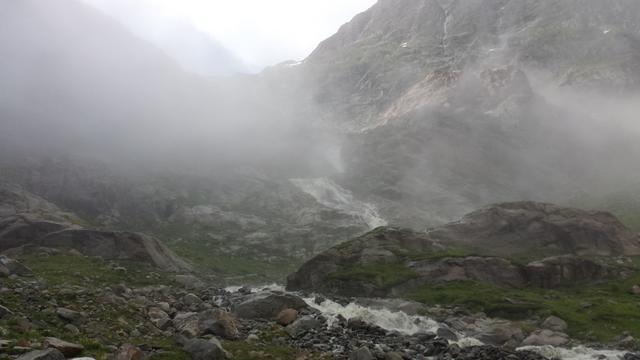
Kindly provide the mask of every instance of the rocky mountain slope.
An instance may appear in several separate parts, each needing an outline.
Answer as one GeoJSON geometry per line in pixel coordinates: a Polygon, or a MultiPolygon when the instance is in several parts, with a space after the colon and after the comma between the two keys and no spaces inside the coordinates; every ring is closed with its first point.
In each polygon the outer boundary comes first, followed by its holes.
{"type": "Polygon", "coordinates": [[[191,267],[183,260],[178,257],[162,243],[156,239],[139,233],[92,230],[82,228],[80,218],[73,214],[62,212],[58,207],[39,197],[29,193],[16,186],[4,185],[0,188],[0,204],[2,204],[2,214],[0,214],[0,252],[15,254],[35,253],[48,248],[68,250],[73,250],[87,256],[96,256],[108,260],[127,260],[147,262],[165,270],[176,271],[190,271],[191,267]]]}
{"type": "Polygon", "coordinates": [[[467,281],[482,282],[505,287],[519,288],[530,287],[555,288],[571,283],[622,277],[623,269],[613,269],[601,263],[594,257],[637,256],[640,250],[640,237],[627,229],[612,215],[602,212],[592,212],[530,202],[521,202],[496,205],[468,214],[461,220],[421,233],[405,230],[381,228],[324,252],[310,260],[288,278],[288,288],[295,290],[320,291],[327,294],[381,296],[398,295],[426,284],[467,281]]]}
{"type": "Polygon", "coordinates": [[[485,204],[526,199],[561,203],[579,193],[604,194],[637,178],[640,169],[632,165],[640,153],[633,128],[621,121],[619,110],[586,116],[575,108],[584,103],[596,107],[614,95],[628,100],[631,114],[638,85],[638,4],[628,0],[616,0],[608,7],[597,1],[580,2],[385,0],[356,17],[323,43],[302,63],[277,65],[256,76],[239,76],[229,79],[206,79],[186,73],[158,49],[133,36],[112,20],[89,7],[71,1],[50,11],[37,0],[6,4],[0,33],[4,50],[0,71],[7,84],[20,84],[20,91],[7,91],[0,100],[3,180],[17,184],[92,222],[94,226],[147,232],[169,240],[195,240],[191,253],[223,247],[226,253],[278,256],[278,247],[303,258],[371,228],[372,224],[388,223],[420,230],[449,222],[485,204]],[[586,92],[590,96],[577,103],[566,92],[577,96],[586,92]],[[36,62],[42,52],[52,61],[46,64],[36,62]],[[101,39],[102,47],[96,48],[94,39],[101,39]]]}
{"type": "Polygon", "coordinates": [[[606,5],[597,1],[411,1],[381,1],[342,27],[337,34],[323,42],[298,69],[311,91],[309,102],[323,122],[352,134],[343,142],[342,155],[345,173],[338,177],[340,183],[361,198],[380,206],[383,216],[395,223],[419,229],[452,220],[478,207],[491,203],[524,199],[559,202],[581,191],[592,193],[625,185],[620,174],[629,174],[628,179],[637,177],[637,167],[627,166],[639,152],[632,139],[637,133],[634,126],[623,122],[624,112],[614,105],[599,115],[597,111],[578,111],[581,103],[605,104],[614,98],[637,97],[640,34],[637,2],[617,1],[606,5]]]}

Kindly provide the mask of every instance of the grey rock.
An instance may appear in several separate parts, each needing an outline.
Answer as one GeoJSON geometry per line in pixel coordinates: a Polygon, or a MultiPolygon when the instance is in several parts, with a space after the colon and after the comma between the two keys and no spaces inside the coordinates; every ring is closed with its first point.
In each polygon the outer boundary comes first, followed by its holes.
{"type": "Polygon", "coordinates": [[[167,313],[161,309],[156,307],[149,308],[148,315],[149,319],[158,329],[163,330],[167,329],[171,323],[171,319],[167,313]]]}
{"type": "Polygon", "coordinates": [[[370,348],[364,347],[362,347],[352,352],[349,356],[349,360],[374,360],[375,358],[369,349],[370,348]]]}
{"type": "Polygon", "coordinates": [[[569,342],[569,337],[564,333],[551,330],[547,329],[537,330],[530,334],[527,338],[522,341],[522,346],[542,346],[546,345],[557,346],[561,346],[569,342]]]}
{"type": "Polygon", "coordinates": [[[6,307],[1,305],[0,306],[0,319],[4,318],[5,317],[13,314],[13,312],[6,307]]]}
{"type": "Polygon", "coordinates": [[[22,276],[33,276],[33,272],[27,267],[22,264],[16,260],[15,260],[3,255],[0,255],[0,275],[4,274],[7,276],[13,275],[22,276]]]}
{"type": "Polygon", "coordinates": [[[199,314],[198,325],[200,335],[212,334],[230,340],[237,339],[239,334],[237,321],[233,315],[225,311],[218,309],[212,309],[199,314]]]}
{"type": "Polygon", "coordinates": [[[541,325],[542,330],[543,329],[548,329],[554,331],[560,332],[564,332],[568,329],[568,324],[563,320],[562,319],[555,316],[550,316],[545,319],[541,325]]]}
{"type": "Polygon", "coordinates": [[[445,327],[441,327],[437,329],[436,334],[438,337],[449,341],[457,341],[458,337],[454,332],[449,329],[445,327]]]}
{"type": "Polygon", "coordinates": [[[297,320],[285,327],[285,330],[291,338],[297,338],[305,334],[310,331],[320,328],[322,326],[322,322],[309,315],[308,315],[297,318],[297,320]]]}
{"type": "Polygon", "coordinates": [[[220,342],[217,339],[213,338],[208,340],[200,339],[194,339],[186,341],[184,345],[184,350],[191,355],[193,360],[210,360],[225,359],[229,357],[226,352],[223,348],[220,342]]]}
{"type": "Polygon", "coordinates": [[[177,282],[183,286],[188,289],[201,289],[205,287],[205,284],[200,279],[193,275],[177,275],[174,277],[176,281],[177,282]]]}
{"type": "Polygon", "coordinates": [[[48,349],[42,350],[32,351],[21,356],[16,360],[64,360],[65,356],[61,352],[56,349],[48,349]]]}
{"type": "Polygon", "coordinates": [[[199,314],[192,312],[188,312],[186,313],[179,313],[174,317],[172,321],[175,328],[179,333],[185,336],[192,338],[198,336],[199,332],[199,327],[198,323],[199,319],[199,314]]]}
{"type": "Polygon", "coordinates": [[[183,299],[183,302],[188,306],[193,306],[202,304],[203,301],[196,295],[192,293],[188,293],[183,299]]]}
{"type": "Polygon", "coordinates": [[[82,345],[69,342],[57,338],[51,337],[47,337],[43,339],[43,346],[48,348],[52,348],[56,349],[62,353],[66,357],[72,357],[80,355],[84,351],[84,347],[82,345]]]}
{"type": "Polygon", "coordinates": [[[299,297],[288,293],[273,291],[264,291],[248,295],[242,299],[238,304],[234,306],[234,311],[240,318],[253,319],[259,318],[264,319],[275,319],[282,310],[289,308],[297,310],[307,307],[306,303],[299,297]]]}
{"type": "Polygon", "coordinates": [[[56,309],[56,314],[63,320],[77,324],[83,323],[86,319],[84,315],[80,312],[65,308],[60,307],[56,309]]]}

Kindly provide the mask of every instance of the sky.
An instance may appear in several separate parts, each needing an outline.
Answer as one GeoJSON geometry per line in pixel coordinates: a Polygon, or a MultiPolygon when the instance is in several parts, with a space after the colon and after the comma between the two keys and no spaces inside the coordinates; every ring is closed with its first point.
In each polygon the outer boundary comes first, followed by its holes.
{"type": "Polygon", "coordinates": [[[357,14],[372,6],[377,0],[178,0],[82,0],[117,18],[143,38],[154,37],[165,24],[172,23],[186,24],[210,36],[253,71],[288,60],[302,60],[316,47],[318,43],[336,32],[341,25],[347,22],[357,14]]]}

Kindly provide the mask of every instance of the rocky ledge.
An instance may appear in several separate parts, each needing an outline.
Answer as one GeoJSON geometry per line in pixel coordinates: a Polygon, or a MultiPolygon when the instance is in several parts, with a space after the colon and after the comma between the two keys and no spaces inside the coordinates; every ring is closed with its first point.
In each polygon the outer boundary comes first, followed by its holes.
{"type": "Polygon", "coordinates": [[[156,238],[139,233],[120,231],[93,230],[84,228],[85,222],[74,214],[62,211],[55,205],[37,196],[24,191],[20,187],[0,184],[0,252],[6,252],[12,254],[22,254],[38,247],[65,249],[71,249],[88,256],[99,256],[107,260],[129,260],[147,262],[165,270],[176,271],[190,271],[191,267],[156,238]]]}

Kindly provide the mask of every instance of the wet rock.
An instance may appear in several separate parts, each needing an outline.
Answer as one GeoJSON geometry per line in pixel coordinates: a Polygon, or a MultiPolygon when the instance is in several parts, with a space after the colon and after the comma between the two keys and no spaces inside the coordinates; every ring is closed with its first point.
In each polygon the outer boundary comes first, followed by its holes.
{"type": "Polygon", "coordinates": [[[486,344],[496,346],[506,346],[514,349],[524,338],[521,328],[517,324],[507,321],[484,318],[472,317],[457,318],[447,319],[447,323],[451,328],[468,336],[476,338],[486,344]]]}
{"type": "Polygon", "coordinates": [[[248,295],[242,299],[242,301],[234,307],[234,311],[240,318],[251,319],[275,319],[282,310],[289,308],[299,310],[307,306],[305,302],[300,297],[287,293],[275,291],[264,291],[248,295]]]}
{"type": "Polygon", "coordinates": [[[237,321],[233,315],[225,311],[218,309],[214,309],[203,312],[199,315],[198,326],[200,335],[204,335],[209,334],[219,336],[225,339],[232,340],[238,338],[239,333],[237,321]]]}
{"type": "Polygon", "coordinates": [[[530,334],[526,339],[522,341],[522,346],[545,346],[543,345],[560,346],[565,344],[569,341],[569,337],[565,333],[559,332],[547,329],[537,330],[530,334]]]}
{"type": "Polygon", "coordinates": [[[48,349],[42,350],[32,351],[21,356],[16,360],[64,360],[65,356],[57,349],[48,349]]]}
{"type": "Polygon", "coordinates": [[[200,339],[195,339],[186,341],[184,345],[184,350],[191,355],[193,360],[211,360],[226,359],[228,356],[226,352],[223,348],[220,342],[217,339],[213,338],[208,340],[200,339]]]}
{"type": "Polygon", "coordinates": [[[322,326],[322,322],[308,315],[298,318],[297,320],[285,327],[285,331],[288,333],[291,338],[298,338],[303,335],[312,330],[314,330],[322,326]]]}
{"type": "Polygon", "coordinates": [[[550,316],[545,319],[541,325],[542,330],[543,329],[548,329],[553,331],[564,332],[566,331],[568,327],[567,323],[563,320],[555,316],[550,316]]]}
{"type": "Polygon", "coordinates": [[[276,319],[277,323],[283,326],[286,326],[290,324],[296,320],[298,316],[298,311],[294,309],[284,309],[277,315],[276,319]]]}
{"type": "Polygon", "coordinates": [[[458,337],[454,332],[449,329],[445,327],[441,327],[437,329],[436,334],[438,337],[446,340],[453,341],[457,341],[458,337]]]}

